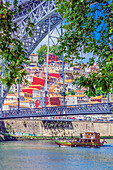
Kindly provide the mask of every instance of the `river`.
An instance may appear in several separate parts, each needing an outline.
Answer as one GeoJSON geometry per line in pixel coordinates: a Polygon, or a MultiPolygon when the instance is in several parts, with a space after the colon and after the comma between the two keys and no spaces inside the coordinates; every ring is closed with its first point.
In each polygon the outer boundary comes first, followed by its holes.
{"type": "Polygon", "coordinates": [[[55,141],[20,141],[12,142],[14,141],[8,142],[1,142],[0,145],[0,170],[18,170],[22,169],[27,170],[46,170],[44,169],[51,170],[102,170],[113,170],[113,140],[107,140],[108,143],[103,146],[104,147],[96,148],[83,148],[59,147],[53,142],[55,141]]]}

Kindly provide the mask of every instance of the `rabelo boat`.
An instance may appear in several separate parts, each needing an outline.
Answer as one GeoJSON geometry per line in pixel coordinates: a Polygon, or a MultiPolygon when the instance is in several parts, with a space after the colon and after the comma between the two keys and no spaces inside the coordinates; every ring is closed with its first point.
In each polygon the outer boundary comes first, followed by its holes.
{"type": "Polygon", "coordinates": [[[92,132],[85,132],[85,136],[78,138],[76,138],[72,141],[68,141],[64,140],[56,141],[55,142],[60,148],[60,146],[64,146],[79,147],[99,147],[103,146],[104,143],[108,143],[104,140],[101,142],[100,141],[100,133],[92,132]]]}

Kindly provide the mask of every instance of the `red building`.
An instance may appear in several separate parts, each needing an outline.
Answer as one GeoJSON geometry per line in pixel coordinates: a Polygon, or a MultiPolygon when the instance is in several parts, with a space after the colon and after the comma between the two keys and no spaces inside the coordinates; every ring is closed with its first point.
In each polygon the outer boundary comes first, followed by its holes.
{"type": "Polygon", "coordinates": [[[55,105],[60,106],[61,104],[60,97],[50,97],[50,103],[51,105],[55,105]]]}
{"type": "MultiPolygon", "coordinates": [[[[21,91],[23,91],[23,93],[27,94],[28,98],[30,94],[31,95],[31,99],[34,95],[38,94],[36,95],[39,96],[42,94],[40,93],[42,89],[44,90],[45,83],[45,79],[39,77],[35,77],[34,75],[32,85],[27,88],[25,88],[21,91]]],[[[40,100],[36,99],[35,102],[35,106],[37,109],[40,105],[40,100]]],[[[48,106],[49,102],[49,98],[47,96],[46,102],[48,103],[46,103],[48,106]]],[[[44,98],[44,106],[45,104],[45,96],[44,98]]]]}
{"type": "Polygon", "coordinates": [[[60,78],[60,74],[56,73],[49,73],[49,74],[51,77],[60,78]]]}
{"type": "Polygon", "coordinates": [[[26,88],[22,89],[22,92],[25,93],[33,94],[33,88],[26,88]]]}
{"type": "Polygon", "coordinates": [[[102,100],[103,96],[97,96],[95,97],[91,97],[90,100],[92,102],[102,102],[102,100]]]}
{"type": "Polygon", "coordinates": [[[37,77],[33,77],[33,80],[32,85],[42,85],[44,88],[45,83],[45,79],[37,77]]]}
{"type": "MultiPolygon", "coordinates": [[[[58,61],[58,56],[54,55],[50,53],[49,56],[49,60],[48,58],[49,62],[50,63],[53,61],[58,61]]],[[[45,56],[45,64],[47,61],[47,53],[45,56]]]]}

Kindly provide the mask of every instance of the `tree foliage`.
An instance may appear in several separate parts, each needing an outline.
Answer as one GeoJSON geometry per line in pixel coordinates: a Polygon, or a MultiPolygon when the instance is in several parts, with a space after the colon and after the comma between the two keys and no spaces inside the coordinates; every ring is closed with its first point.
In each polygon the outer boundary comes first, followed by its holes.
{"type": "Polygon", "coordinates": [[[53,53],[55,56],[58,52],[58,46],[52,45],[54,46],[50,46],[49,49],[50,53],[53,53]]]}
{"type": "Polygon", "coordinates": [[[75,92],[73,88],[71,91],[71,95],[75,95],[75,92]]]}
{"type": "MultiPolygon", "coordinates": [[[[45,43],[44,45],[40,45],[42,46],[38,49],[37,48],[37,52],[39,64],[43,64],[44,62],[45,55],[47,54],[47,46],[45,43]]],[[[54,46],[50,46],[49,48],[49,52],[54,54],[58,53],[58,47],[57,47],[53,45],[54,46]]]]}
{"type": "MultiPolygon", "coordinates": [[[[5,83],[9,89],[12,84],[16,84],[17,82],[21,82],[24,78],[27,73],[27,72],[24,68],[25,65],[29,64],[29,59],[27,56],[27,50],[23,47],[23,43],[20,41],[18,35],[17,37],[18,28],[17,24],[12,22],[13,15],[14,15],[16,11],[21,12],[21,6],[18,6],[18,1],[16,0],[14,0],[14,9],[15,7],[17,11],[14,10],[13,12],[11,9],[11,4],[7,1],[5,1],[1,0],[0,3],[0,54],[2,61],[3,59],[4,67],[4,77],[1,77],[1,80],[3,84],[5,83]]],[[[28,20],[28,24],[27,29],[30,36],[30,33],[29,28],[34,26],[34,24],[29,22],[28,20]]]]}
{"type": "Polygon", "coordinates": [[[65,31],[62,38],[61,36],[59,39],[60,44],[59,49],[59,55],[61,55],[64,51],[65,57],[65,62],[68,62],[73,63],[73,59],[75,63],[76,64],[80,65],[81,69],[85,67],[85,64],[83,64],[85,57],[81,55],[81,52],[86,53],[91,53],[94,55],[88,60],[87,64],[88,68],[96,63],[98,67],[99,68],[95,71],[97,72],[93,72],[86,77],[83,75],[79,78],[75,79],[74,83],[76,83],[81,87],[85,87],[89,90],[85,91],[91,96],[96,94],[96,89],[101,88],[102,91],[107,94],[113,86],[113,30],[113,24],[112,20],[113,16],[113,5],[112,1],[111,3],[107,0],[89,0],[91,1],[83,0],[57,0],[57,6],[58,10],[63,17],[65,21],[62,27],[66,30],[65,31]]]}
{"type": "Polygon", "coordinates": [[[40,45],[42,46],[38,49],[37,48],[37,52],[36,50],[38,56],[38,60],[39,64],[43,64],[44,62],[45,55],[47,54],[47,45],[45,43],[44,45],[40,45]]]}

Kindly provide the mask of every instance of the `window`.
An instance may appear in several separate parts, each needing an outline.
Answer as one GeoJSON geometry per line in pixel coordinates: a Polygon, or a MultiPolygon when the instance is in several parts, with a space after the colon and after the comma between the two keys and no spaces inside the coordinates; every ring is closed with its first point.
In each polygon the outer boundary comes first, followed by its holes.
{"type": "Polygon", "coordinates": [[[88,140],[88,142],[91,142],[91,140],[88,140]]]}

